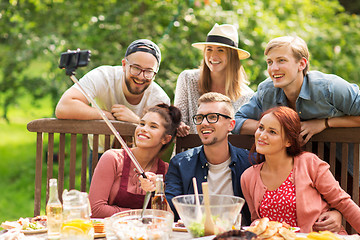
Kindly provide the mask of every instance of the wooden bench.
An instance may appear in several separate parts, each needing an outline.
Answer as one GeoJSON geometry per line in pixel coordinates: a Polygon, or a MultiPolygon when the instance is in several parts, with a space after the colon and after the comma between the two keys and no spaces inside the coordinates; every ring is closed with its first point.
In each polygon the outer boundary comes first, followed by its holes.
{"type": "MultiPolygon", "coordinates": [[[[68,181],[69,189],[75,188],[76,175],[76,160],[79,154],[81,161],[81,184],[79,190],[86,191],[88,181],[86,180],[87,170],[88,134],[94,134],[93,143],[94,148],[92,169],[93,171],[97,163],[97,147],[99,143],[99,135],[105,134],[105,149],[109,149],[111,145],[110,137],[112,133],[104,121],[100,120],[83,121],[77,120],[61,120],[53,118],[37,119],[30,122],[27,127],[29,131],[37,133],[36,157],[35,196],[34,197],[34,216],[39,215],[41,208],[41,192],[43,180],[43,176],[42,178],[44,147],[47,143],[47,172],[46,183],[53,177],[54,167],[54,143],[55,136],[59,135],[59,147],[57,159],[58,182],[59,196],[63,192],[64,186],[64,171],[65,167],[69,167],[69,177],[68,181]],[[78,134],[81,139],[81,154],[76,153],[78,134]],[[70,138],[70,150],[66,149],[66,141],[68,135],[70,138]],[[48,140],[44,142],[44,134],[47,134],[48,140]],[[70,155],[66,156],[69,151],[70,155]]],[[[305,150],[316,153],[319,157],[329,162],[331,171],[339,182],[342,188],[346,190],[351,195],[353,200],[359,205],[359,160],[360,128],[330,128],[314,136],[305,146],[305,150]],[[354,171],[352,177],[348,172],[348,160],[351,153],[352,155],[354,171]],[[341,149],[341,161],[337,161],[336,143],[341,149]],[[354,146],[352,151],[350,151],[350,143],[354,146]]],[[[133,145],[133,136],[136,125],[129,123],[116,121],[112,121],[115,127],[124,139],[129,145],[133,145]]],[[[197,135],[193,134],[182,138],[176,138],[176,153],[201,145],[201,141],[197,135]]],[[[254,137],[249,135],[229,135],[229,141],[235,146],[250,149],[254,141],[254,137]]],[[[48,198],[48,185],[46,188],[46,201],[48,198]]],[[[116,147],[121,146],[117,142],[116,147]]]]}
{"type": "MultiPolygon", "coordinates": [[[[330,128],[312,137],[310,141],[304,146],[304,150],[316,153],[321,158],[330,164],[330,170],[338,181],[339,181],[342,188],[349,193],[354,201],[359,205],[359,165],[360,159],[359,155],[360,133],[360,128],[330,128]],[[348,172],[348,159],[353,160],[353,175],[351,176],[348,172]],[[354,147],[349,147],[351,143],[354,147]],[[336,150],[341,148],[341,152],[336,150]]],[[[201,144],[200,138],[195,133],[182,138],[176,138],[176,153],[178,153],[193,147],[200,146],[201,144]]],[[[231,144],[237,147],[248,149],[250,149],[254,142],[254,137],[249,135],[229,135],[229,140],[231,144]]],[[[348,232],[354,233],[355,231],[348,224],[347,229],[348,232]]],[[[342,222],[345,226],[345,221],[342,222]]]]}
{"type": "MultiPolygon", "coordinates": [[[[47,143],[46,165],[47,171],[46,184],[50,178],[57,177],[58,181],[58,190],[60,200],[64,187],[64,175],[65,169],[69,169],[69,176],[68,183],[69,189],[75,189],[76,174],[76,163],[77,155],[80,155],[81,163],[81,168],[80,191],[87,191],[87,175],[88,135],[93,133],[93,146],[92,171],[93,171],[98,161],[97,157],[98,155],[99,135],[105,135],[104,145],[106,150],[111,147],[111,142],[110,137],[112,133],[109,128],[103,120],[91,120],[87,121],[75,120],[61,120],[54,118],[44,118],[35,120],[28,123],[27,127],[28,131],[37,133],[36,150],[35,190],[34,201],[34,216],[40,215],[41,205],[41,195],[43,180],[42,173],[43,169],[44,153],[44,147],[47,143]],[[54,152],[54,139],[58,134],[59,148],[58,153],[54,152]],[[81,153],[76,154],[78,134],[81,139],[81,153]],[[44,134],[47,134],[48,138],[47,141],[44,141],[44,134]],[[53,176],[54,170],[58,172],[58,176],[53,176]],[[67,145],[67,140],[70,136],[70,143],[67,145]],[[65,148],[70,144],[70,149],[65,148]],[[54,165],[54,160],[59,162],[54,165]],[[54,154],[58,156],[54,158],[54,154]]],[[[127,143],[128,145],[132,145],[133,141],[133,136],[136,125],[131,123],[116,121],[111,121],[116,129],[127,143]]],[[[48,185],[46,188],[46,202],[48,198],[48,185]]],[[[116,146],[121,147],[118,142],[116,146]]],[[[43,207],[46,207],[44,202],[43,207]]]]}

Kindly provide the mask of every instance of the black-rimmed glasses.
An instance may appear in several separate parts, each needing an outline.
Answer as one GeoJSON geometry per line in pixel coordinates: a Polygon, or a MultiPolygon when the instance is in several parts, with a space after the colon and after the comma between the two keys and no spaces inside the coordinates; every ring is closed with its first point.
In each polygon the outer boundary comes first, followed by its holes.
{"type": "Polygon", "coordinates": [[[144,69],[136,65],[132,64],[129,63],[127,59],[125,59],[128,64],[129,64],[130,70],[130,74],[134,75],[135,76],[139,76],[143,71],[143,74],[144,78],[148,80],[152,80],[155,76],[158,73],[150,69],[144,69]]]}
{"type": "Polygon", "coordinates": [[[231,119],[231,117],[220,113],[209,113],[205,115],[202,114],[198,114],[193,116],[193,121],[195,125],[200,125],[203,121],[204,118],[206,118],[209,123],[217,123],[219,119],[219,116],[221,116],[227,119],[231,119]]]}

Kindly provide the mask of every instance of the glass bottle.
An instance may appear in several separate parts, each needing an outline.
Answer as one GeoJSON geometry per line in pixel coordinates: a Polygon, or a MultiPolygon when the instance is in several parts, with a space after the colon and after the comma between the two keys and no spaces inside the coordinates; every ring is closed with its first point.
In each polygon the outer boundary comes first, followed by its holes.
{"type": "Polygon", "coordinates": [[[46,206],[47,220],[48,235],[48,239],[60,239],[60,235],[62,222],[62,205],[60,201],[58,196],[58,192],[57,179],[49,179],[49,198],[46,206]]]}
{"type": "Polygon", "coordinates": [[[161,174],[157,174],[156,177],[156,187],[155,194],[152,199],[151,206],[152,209],[167,210],[167,204],[168,204],[165,196],[164,189],[163,175],[161,174]]]}

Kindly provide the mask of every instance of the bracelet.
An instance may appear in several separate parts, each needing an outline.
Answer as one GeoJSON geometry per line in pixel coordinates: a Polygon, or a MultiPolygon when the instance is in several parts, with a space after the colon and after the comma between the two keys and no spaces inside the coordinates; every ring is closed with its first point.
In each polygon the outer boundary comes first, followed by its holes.
{"type": "Polygon", "coordinates": [[[326,118],[325,121],[325,126],[326,128],[330,128],[329,124],[328,123],[329,118],[326,118]]]}

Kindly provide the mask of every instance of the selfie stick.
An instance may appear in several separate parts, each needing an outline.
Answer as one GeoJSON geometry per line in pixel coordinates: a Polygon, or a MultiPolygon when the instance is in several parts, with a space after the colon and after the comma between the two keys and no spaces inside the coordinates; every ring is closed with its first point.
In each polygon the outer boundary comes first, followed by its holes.
{"type": "Polygon", "coordinates": [[[141,174],[144,178],[147,178],[144,171],[129,148],[119,133],[112,124],[105,114],[96,103],[89,94],[87,94],[75,76],[76,75],[70,75],[71,80],[79,87],[89,102],[91,102],[93,106],[97,109],[101,116],[108,126],[113,133],[124,149],[134,164],[137,169],[141,174]]]}
{"type": "MultiPolygon", "coordinates": [[[[113,133],[124,149],[125,151],[128,155],[138,171],[139,171],[144,178],[147,178],[144,171],[127,145],[118,132],[107,117],[90,95],[86,93],[86,92],[82,87],[78,80],[75,76],[75,71],[78,65],[79,58],[73,58],[74,61],[70,61],[65,64],[61,63],[59,67],[63,69],[64,67],[66,70],[66,75],[69,75],[70,79],[79,87],[81,91],[88,101],[92,103],[92,104],[99,113],[105,122],[113,133]]],[[[83,66],[87,65],[87,61],[90,59],[86,59],[86,62],[83,66]]],[[[76,52],[80,52],[79,48],[76,52]]]]}

